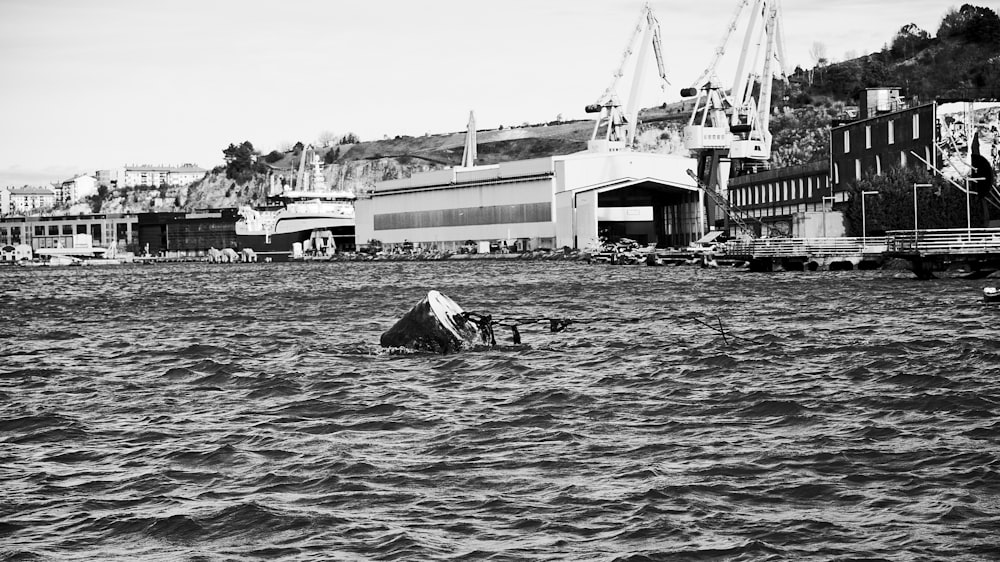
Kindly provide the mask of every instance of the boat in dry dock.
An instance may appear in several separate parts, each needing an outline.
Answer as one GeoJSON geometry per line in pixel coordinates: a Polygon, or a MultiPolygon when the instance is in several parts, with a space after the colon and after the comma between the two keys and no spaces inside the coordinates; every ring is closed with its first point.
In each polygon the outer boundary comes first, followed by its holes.
{"type": "Polygon", "coordinates": [[[303,152],[295,185],[272,185],[268,197],[270,205],[262,208],[243,207],[239,211],[241,218],[235,223],[236,239],[239,250],[251,249],[263,261],[282,261],[331,255],[338,249],[353,249],[355,232],[355,196],[352,192],[327,189],[319,154],[310,146],[303,152]]]}
{"type": "Polygon", "coordinates": [[[235,225],[237,243],[240,249],[252,249],[261,260],[284,261],[310,255],[320,256],[333,254],[338,246],[353,245],[355,224],[354,207],[354,195],[348,192],[336,191],[314,192],[292,192],[282,194],[283,205],[258,209],[244,207],[239,210],[241,217],[235,225]]]}

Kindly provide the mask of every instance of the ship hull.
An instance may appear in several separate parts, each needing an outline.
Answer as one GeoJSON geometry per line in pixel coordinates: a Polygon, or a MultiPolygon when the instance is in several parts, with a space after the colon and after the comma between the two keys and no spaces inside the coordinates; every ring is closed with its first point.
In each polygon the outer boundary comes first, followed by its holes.
{"type": "Polygon", "coordinates": [[[353,251],[355,247],[355,227],[351,225],[341,225],[315,228],[311,227],[272,234],[268,236],[264,234],[249,233],[243,234],[237,233],[236,239],[238,246],[237,250],[252,249],[258,257],[258,261],[267,261],[267,257],[274,262],[288,261],[292,259],[294,245],[298,243],[303,245],[313,237],[315,232],[327,231],[331,234],[336,245],[337,251],[353,251]]]}

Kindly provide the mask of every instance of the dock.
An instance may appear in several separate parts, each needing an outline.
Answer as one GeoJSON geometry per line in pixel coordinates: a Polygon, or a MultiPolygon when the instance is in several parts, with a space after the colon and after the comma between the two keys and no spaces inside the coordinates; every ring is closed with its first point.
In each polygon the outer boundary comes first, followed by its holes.
{"type": "Polygon", "coordinates": [[[892,260],[909,262],[909,267],[919,278],[932,278],[933,272],[958,267],[974,273],[981,272],[985,275],[1000,270],[1000,228],[915,230],[889,231],[885,236],[871,237],[802,238],[764,238],[728,241],[709,246],[665,249],[639,248],[624,252],[604,251],[593,254],[593,262],[616,264],[641,264],[654,255],[657,263],[669,265],[692,264],[727,266],[745,266],[756,272],[791,271],[842,271],[879,269],[892,260]]]}

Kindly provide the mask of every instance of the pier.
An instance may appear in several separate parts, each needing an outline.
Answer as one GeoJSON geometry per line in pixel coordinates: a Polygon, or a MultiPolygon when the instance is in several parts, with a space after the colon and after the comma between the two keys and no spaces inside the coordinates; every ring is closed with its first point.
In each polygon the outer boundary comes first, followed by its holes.
{"type": "Polygon", "coordinates": [[[904,259],[909,261],[915,274],[921,278],[931,278],[934,271],[940,271],[957,264],[961,264],[973,272],[988,272],[1000,269],[1000,228],[967,228],[961,229],[914,230],[894,231],[887,232],[885,257],[904,259]]]}
{"type": "Polygon", "coordinates": [[[1000,269],[1000,228],[910,230],[890,231],[883,237],[797,238],[766,238],[743,241],[731,241],[719,246],[717,256],[732,260],[743,260],[749,263],[750,269],[756,271],[795,270],[833,270],[876,269],[889,259],[901,259],[910,262],[911,269],[919,278],[931,278],[934,271],[942,271],[959,264],[972,272],[988,273],[1000,269]]]}
{"type": "Polygon", "coordinates": [[[797,271],[875,269],[882,264],[884,251],[886,247],[883,239],[876,238],[840,237],[828,238],[765,238],[746,241],[730,241],[724,245],[720,254],[728,259],[736,259],[746,261],[752,271],[793,270],[797,271]]]}

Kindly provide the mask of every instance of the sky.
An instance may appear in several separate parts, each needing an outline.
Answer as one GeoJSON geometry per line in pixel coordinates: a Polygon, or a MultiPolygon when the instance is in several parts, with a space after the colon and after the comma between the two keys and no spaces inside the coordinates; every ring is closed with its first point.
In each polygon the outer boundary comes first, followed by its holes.
{"type": "MultiPolygon", "coordinates": [[[[79,174],[136,164],[218,166],[227,145],[247,140],[264,153],[300,142],[311,144],[325,134],[355,133],[363,140],[463,131],[472,110],[479,129],[589,117],[582,108],[596,101],[612,81],[644,3],[640,0],[276,0],[0,0],[0,186],[43,185],[79,174]]],[[[831,60],[878,51],[905,24],[914,23],[934,35],[943,16],[957,4],[943,0],[786,0],[781,4],[787,68],[814,66],[813,45],[820,43],[831,60]]],[[[669,88],[656,88],[656,68],[649,62],[642,107],[679,100],[678,90],[696,80],[712,59],[739,2],[735,0],[649,0],[659,21],[669,88]]],[[[739,37],[731,39],[721,73],[739,52],[739,37]]]]}

